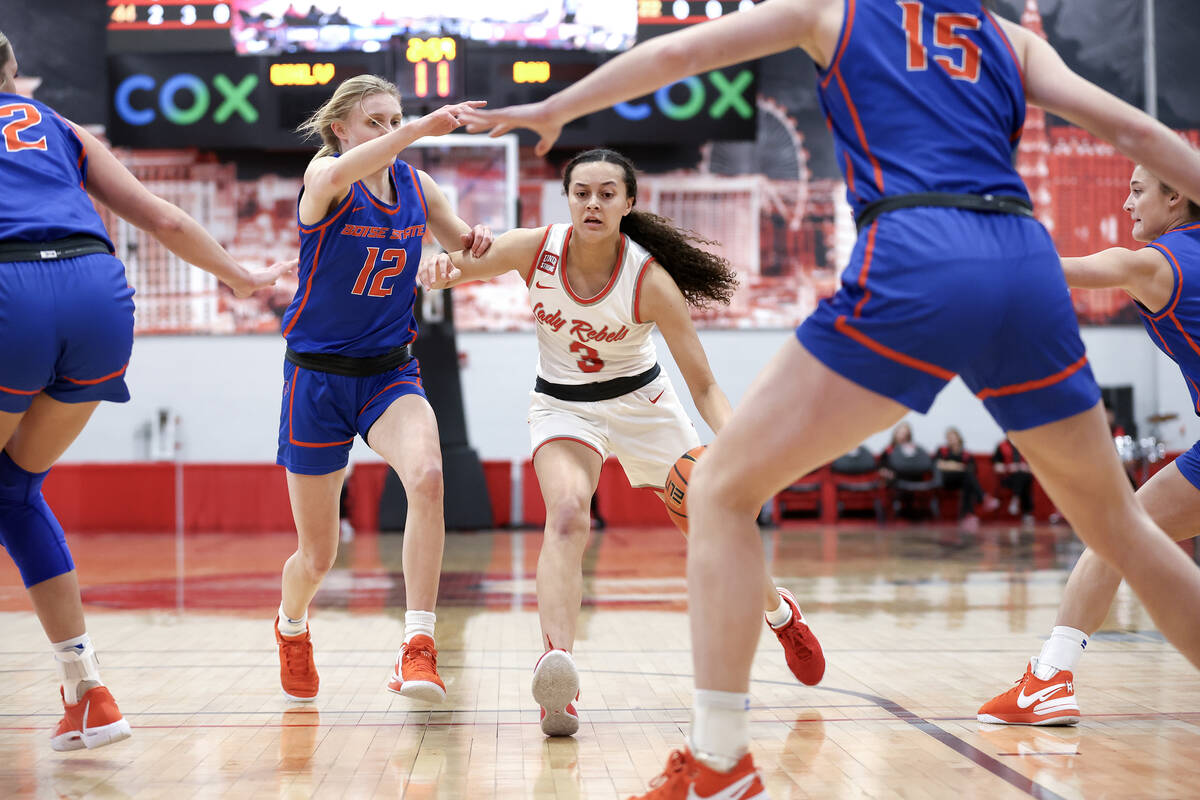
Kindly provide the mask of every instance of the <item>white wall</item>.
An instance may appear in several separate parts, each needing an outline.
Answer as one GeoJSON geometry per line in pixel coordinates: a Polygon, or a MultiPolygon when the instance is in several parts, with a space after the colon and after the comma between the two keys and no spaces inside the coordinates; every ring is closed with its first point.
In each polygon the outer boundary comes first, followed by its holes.
{"type": "MultiPolygon", "coordinates": [[[[275,336],[185,337],[144,337],[136,339],[128,380],[133,400],[126,404],[102,404],[92,422],[64,457],[69,461],[129,461],[146,457],[145,431],[162,407],[182,417],[183,457],[189,461],[266,462],[274,461],[282,384],[283,342],[275,336]]],[[[462,375],[469,440],[484,459],[521,459],[528,455],[529,445],[525,416],[536,363],[535,339],[532,333],[459,334],[459,349],[468,356],[462,375]]],[[[1140,327],[1085,328],[1084,337],[1094,372],[1101,385],[1128,384],[1134,386],[1135,413],[1144,433],[1146,416],[1159,411],[1176,411],[1181,418],[1162,427],[1169,450],[1187,449],[1200,435],[1200,420],[1193,414],[1187,389],[1176,367],[1156,350],[1140,327]]],[[[784,330],[704,331],[700,336],[718,379],[735,405],[756,373],[792,333],[784,330]]],[[[947,425],[961,428],[969,450],[989,451],[1001,437],[1000,430],[958,379],[939,396],[929,415],[910,414],[916,440],[927,446],[937,446],[947,425]]],[[[671,356],[660,338],[658,345],[660,360],[684,398],[704,440],[711,436],[692,406],[671,356]]],[[[359,440],[351,455],[356,460],[376,458],[359,440]]],[[[888,439],[886,431],[867,440],[872,449],[881,449],[888,439]]]]}

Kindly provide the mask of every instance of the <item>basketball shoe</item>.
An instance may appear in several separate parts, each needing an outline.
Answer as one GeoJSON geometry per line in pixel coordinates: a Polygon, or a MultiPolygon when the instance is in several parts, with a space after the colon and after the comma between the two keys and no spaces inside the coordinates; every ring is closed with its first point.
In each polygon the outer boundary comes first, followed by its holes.
{"type": "Polygon", "coordinates": [[[60,686],[60,694],[63,698],[64,714],[51,738],[51,747],[57,751],[68,751],[86,748],[91,749],[123,740],[131,736],[131,726],[122,716],[109,690],[103,686],[95,686],[83,694],[77,703],[68,706],[60,686]]]}
{"type": "Polygon", "coordinates": [[[822,679],[825,669],[825,661],[820,643],[808,625],[802,621],[798,605],[792,593],[786,589],[780,587],[778,591],[783,601],[791,607],[792,615],[788,622],[778,629],[770,626],[784,649],[786,662],[793,675],[802,683],[810,686],[817,685],[822,679]]]}
{"type": "Polygon", "coordinates": [[[573,702],[579,699],[579,679],[576,666],[570,653],[561,649],[551,649],[542,654],[535,666],[532,682],[532,695],[541,708],[540,724],[544,734],[548,736],[570,736],[576,733],[579,727],[579,717],[573,702]]]}
{"type": "Polygon", "coordinates": [[[987,702],[978,710],[977,717],[979,722],[1044,726],[1051,725],[1073,725],[1079,722],[1080,710],[1075,700],[1073,674],[1066,670],[1059,670],[1048,680],[1041,680],[1033,674],[1038,662],[1036,658],[1030,661],[1024,674],[1011,689],[987,702]]]}
{"type": "Polygon", "coordinates": [[[386,687],[391,691],[411,699],[434,703],[444,701],[446,696],[445,685],[437,672],[437,652],[432,638],[423,634],[418,634],[401,646],[397,659],[394,672],[386,687]]]}
{"type": "Polygon", "coordinates": [[[671,752],[663,773],[654,779],[647,793],[631,800],[768,800],[768,795],[754,766],[752,756],[748,753],[728,772],[719,772],[708,767],[693,757],[690,750],[671,752]]]}
{"type": "Polygon", "coordinates": [[[278,630],[278,616],[274,624],[275,636],[279,650],[281,686],[286,698],[299,702],[312,702],[317,696],[319,689],[319,677],[315,665],[310,634],[306,624],[305,633],[295,636],[285,636],[278,630]]]}

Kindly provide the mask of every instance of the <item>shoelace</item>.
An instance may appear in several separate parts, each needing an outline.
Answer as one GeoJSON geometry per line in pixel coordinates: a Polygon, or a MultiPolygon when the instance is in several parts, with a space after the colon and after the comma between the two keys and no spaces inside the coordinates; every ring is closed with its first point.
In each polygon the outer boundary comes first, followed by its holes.
{"type": "Polygon", "coordinates": [[[795,645],[798,652],[794,653],[799,659],[805,661],[810,660],[813,656],[812,650],[807,644],[801,631],[797,620],[793,619],[789,623],[780,633],[791,644],[795,645]]]}
{"type": "Polygon", "coordinates": [[[283,657],[285,670],[291,675],[302,675],[307,672],[308,650],[311,645],[307,642],[292,642],[284,641],[281,650],[283,657]]]}
{"type": "Polygon", "coordinates": [[[432,666],[436,671],[437,655],[436,647],[423,647],[419,649],[414,649],[409,646],[405,646],[402,658],[402,664],[409,664],[423,658],[428,659],[432,666]]]}
{"type": "Polygon", "coordinates": [[[672,778],[691,770],[687,757],[680,750],[673,750],[670,755],[666,766],[663,772],[651,781],[650,788],[654,789],[665,785],[670,782],[672,778]]]}

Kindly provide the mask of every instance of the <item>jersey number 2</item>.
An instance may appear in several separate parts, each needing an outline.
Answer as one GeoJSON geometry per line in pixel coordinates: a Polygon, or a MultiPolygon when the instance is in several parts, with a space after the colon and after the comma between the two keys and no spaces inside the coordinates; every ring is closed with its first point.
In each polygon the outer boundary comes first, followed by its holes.
{"type": "Polygon", "coordinates": [[[42,119],[40,111],[33,105],[26,103],[10,103],[0,107],[0,118],[21,114],[22,116],[7,123],[1,129],[5,148],[9,152],[17,152],[23,150],[47,150],[47,140],[45,136],[31,142],[24,141],[17,135],[23,130],[38,124],[42,119]]]}
{"type": "Polygon", "coordinates": [[[406,262],[406,251],[402,249],[386,249],[380,255],[380,247],[367,247],[368,255],[351,291],[355,295],[362,295],[367,286],[367,282],[378,261],[389,262],[395,262],[394,266],[384,268],[377,272],[366,294],[372,297],[385,297],[392,294],[392,286],[383,287],[384,280],[396,276],[404,270],[406,262]]]}
{"type": "Polygon", "coordinates": [[[570,352],[581,354],[580,360],[577,361],[577,365],[584,373],[594,373],[599,371],[604,368],[604,363],[599,357],[599,352],[593,348],[579,341],[571,343],[570,352]]]}
{"type": "MultiPolygon", "coordinates": [[[[955,13],[936,13],[933,18],[933,43],[940,48],[959,51],[956,58],[946,55],[937,55],[933,58],[952,78],[974,82],[979,79],[981,50],[978,44],[957,31],[962,30],[978,30],[981,26],[980,18],[971,14],[955,13]]],[[[924,71],[928,65],[928,52],[924,43],[924,4],[916,0],[897,0],[903,12],[902,22],[907,42],[907,71],[924,71]]]]}

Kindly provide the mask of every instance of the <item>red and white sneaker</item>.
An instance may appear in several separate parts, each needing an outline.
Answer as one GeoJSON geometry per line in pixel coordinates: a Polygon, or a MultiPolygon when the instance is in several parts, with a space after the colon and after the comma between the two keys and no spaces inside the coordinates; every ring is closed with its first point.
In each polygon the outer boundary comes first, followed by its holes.
{"type": "Polygon", "coordinates": [[[1080,711],[1075,699],[1073,675],[1069,670],[1059,670],[1048,681],[1037,678],[1033,671],[1036,666],[1036,658],[1029,662],[1025,673],[1012,688],[984,704],[977,713],[977,721],[992,723],[1045,726],[1054,725],[1073,725],[1079,723],[1080,711]]]}
{"type": "Polygon", "coordinates": [[[825,672],[825,661],[822,648],[815,635],[807,624],[801,620],[801,615],[794,595],[787,589],[777,588],[782,600],[791,607],[792,615],[788,622],[778,629],[768,625],[779,640],[784,650],[786,662],[793,675],[805,685],[814,686],[820,682],[825,672]]]}
{"type": "Polygon", "coordinates": [[[748,753],[728,772],[719,772],[708,767],[693,757],[687,748],[682,751],[673,751],[670,755],[664,772],[652,781],[650,790],[645,794],[629,800],[768,800],[768,795],[754,766],[752,756],[748,753]]]}
{"type": "Polygon", "coordinates": [[[440,703],[446,699],[445,685],[437,670],[437,652],[432,638],[423,634],[417,634],[408,642],[401,645],[394,671],[387,685],[388,690],[411,699],[434,703],[440,703]]]}
{"type": "Polygon", "coordinates": [[[68,751],[86,748],[91,749],[123,740],[131,736],[131,726],[122,716],[109,690],[103,686],[96,686],[88,690],[74,705],[67,705],[60,686],[60,694],[63,698],[64,714],[51,738],[51,747],[57,751],[68,751]]]}
{"type": "Polygon", "coordinates": [[[570,653],[561,649],[551,649],[542,654],[535,666],[532,682],[532,695],[541,708],[540,724],[544,734],[548,736],[570,736],[576,733],[579,727],[579,716],[573,704],[579,698],[579,680],[577,668],[570,653]]]}
{"type": "Polygon", "coordinates": [[[278,616],[274,624],[275,636],[279,651],[281,685],[283,692],[288,699],[299,702],[313,702],[319,692],[319,676],[315,665],[310,633],[306,625],[305,633],[295,636],[286,636],[278,630],[278,616]]]}

